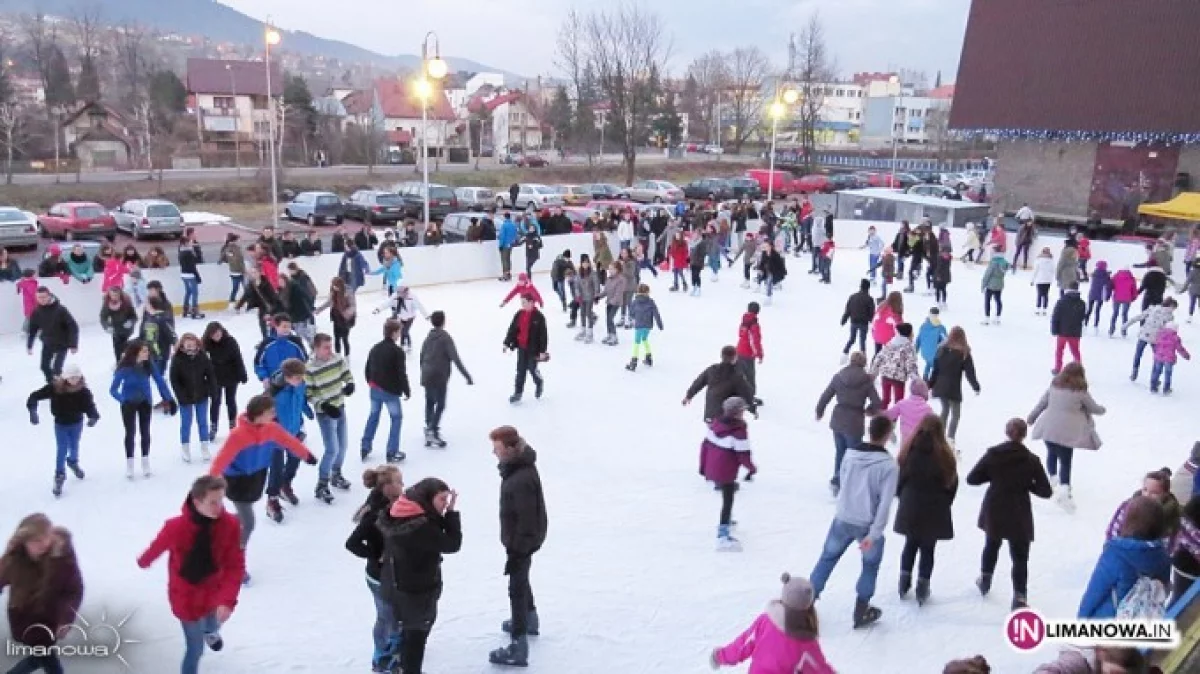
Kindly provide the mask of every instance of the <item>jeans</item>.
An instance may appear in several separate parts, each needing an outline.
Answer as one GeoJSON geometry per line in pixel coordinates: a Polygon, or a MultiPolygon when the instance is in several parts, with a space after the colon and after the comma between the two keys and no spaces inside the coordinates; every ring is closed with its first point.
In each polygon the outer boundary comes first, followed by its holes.
{"type": "Polygon", "coordinates": [[[1198,303],[1200,303],[1200,294],[1189,294],[1189,318],[1194,315],[1198,303]]]}
{"type": "Polygon", "coordinates": [[[831,271],[832,259],[827,256],[821,256],[818,263],[821,280],[828,283],[831,279],[831,271]]]}
{"type": "Polygon", "coordinates": [[[209,406],[209,421],[211,430],[214,434],[219,422],[221,404],[223,398],[231,430],[236,422],[238,412],[237,397],[237,390],[240,384],[236,381],[225,385],[218,384],[215,394],[209,406]]]}
{"type": "Polygon", "coordinates": [[[506,277],[511,274],[511,256],[512,248],[500,248],[499,252],[501,261],[502,273],[506,277]]]}
{"type": "Polygon", "coordinates": [[[181,278],[184,290],[182,309],[185,314],[190,311],[198,311],[198,292],[199,282],[195,277],[189,278],[181,278]]]}
{"type": "Polygon", "coordinates": [[[702,274],[703,268],[691,267],[690,272],[691,282],[694,288],[701,288],[702,274]]]}
{"type": "Polygon", "coordinates": [[[868,271],[870,279],[873,281],[875,280],[877,268],[878,268],[881,256],[874,254],[869,254],[869,267],[868,271]]]}
{"type": "Polygon", "coordinates": [[[1093,326],[1098,328],[1100,320],[1100,315],[1104,302],[1102,299],[1089,299],[1084,325],[1086,326],[1088,322],[1092,322],[1093,326]]]}
{"type": "Polygon", "coordinates": [[[1059,335],[1056,339],[1055,359],[1054,372],[1062,370],[1064,350],[1069,348],[1072,356],[1076,362],[1081,362],[1080,347],[1079,349],[1080,338],[1076,337],[1067,337],[1059,335]]]}
{"type": "MultiPolygon", "coordinates": [[[[1113,310],[1110,322],[1109,333],[1110,337],[1115,332],[1118,322],[1118,315],[1120,315],[1120,321],[1123,326],[1128,320],[1128,314],[1131,303],[1114,301],[1113,306],[1113,310]]],[[[1124,334],[1124,327],[1122,331],[1124,334]]]]}
{"type": "Polygon", "coordinates": [[[514,393],[520,396],[523,392],[527,375],[534,380],[535,386],[542,387],[543,379],[537,369],[537,354],[532,354],[522,348],[517,351],[517,359],[515,383],[514,393]]]}
{"type": "MultiPolygon", "coordinates": [[[[1008,544],[1012,565],[1012,581],[1014,593],[1023,596],[1027,595],[1028,562],[1030,546],[1030,541],[1009,539],[1008,544]]],[[[1003,539],[988,536],[986,540],[981,559],[981,570],[984,575],[991,576],[995,570],[999,552],[1003,539]]]]}
{"type": "Polygon", "coordinates": [[[1015,274],[1018,268],[1018,260],[1024,255],[1023,265],[1028,267],[1028,259],[1031,246],[1031,242],[1022,242],[1017,245],[1013,258],[1012,271],[1015,274]]]}
{"type": "Polygon", "coordinates": [[[271,463],[269,468],[266,493],[270,497],[278,497],[282,486],[290,486],[298,470],[300,462],[300,458],[281,448],[275,448],[272,453],[271,463]]]}
{"type": "Polygon", "coordinates": [[[401,320],[401,346],[411,348],[412,342],[410,332],[415,319],[411,318],[401,320]]]}
{"type": "Polygon", "coordinates": [[[611,336],[616,334],[616,328],[615,319],[620,308],[620,305],[610,304],[606,304],[606,326],[607,334],[611,336]]]}
{"type": "Polygon", "coordinates": [[[850,327],[850,333],[849,338],[843,350],[843,354],[849,354],[851,348],[854,343],[857,336],[860,352],[866,353],[865,343],[870,326],[866,323],[851,322],[850,327]]]}
{"type": "Polygon", "coordinates": [[[42,656],[36,655],[31,655],[21,660],[12,668],[7,671],[7,674],[31,674],[40,670],[44,671],[47,674],[63,674],[65,671],[57,655],[51,654],[42,656]]]}
{"type": "Polygon", "coordinates": [[[66,464],[77,464],[80,440],[83,426],[83,421],[72,424],[54,424],[54,429],[57,452],[56,453],[56,474],[64,474],[66,464]]]}
{"type": "Polygon", "coordinates": [[[1003,307],[1002,302],[1002,291],[987,289],[985,292],[985,317],[991,317],[991,304],[994,299],[996,306],[996,315],[998,319],[1001,316],[1003,307]]]}
{"type": "Polygon", "coordinates": [[[566,285],[564,280],[554,280],[552,287],[554,292],[560,299],[561,304],[565,308],[567,304],[566,293],[566,285]]]}
{"type": "Polygon", "coordinates": [[[760,281],[765,284],[767,298],[773,298],[773,289],[775,285],[775,281],[772,275],[768,273],[763,275],[760,281]]]}
{"type": "Polygon", "coordinates": [[[840,471],[845,452],[849,449],[855,449],[861,444],[861,438],[856,437],[843,433],[837,431],[833,431],[834,442],[835,446],[835,464],[833,477],[830,483],[836,486],[840,486],[840,471]]]}
{"type": "Polygon", "coordinates": [[[207,442],[209,438],[209,401],[205,399],[198,403],[187,405],[179,405],[180,423],[180,443],[186,445],[190,442],[193,419],[197,422],[201,442],[207,442]]]}
{"type": "Polygon", "coordinates": [[[1040,283],[1036,285],[1037,296],[1036,303],[1036,309],[1044,309],[1048,308],[1049,300],[1049,295],[1050,283],[1040,283]]]}
{"type": "Polygon", "coordinates": [[[960,417],[961,407],[961,401],[957,400],[948,400],[943,398],[941,401],[941,412],[940,417],[947,430],[947,435],[952,441],[955,437],[960,417]]]}
{"type": "Polygon", "coordinates": [[[341,474],[346,451],[348,446],[347,431],[348,425],[344,406],[341,416],[335,418],[319,412],[315,415],[322,439],[324,450],[318,466],[318,474],[319,480],[328,480],[331,474],[341,474]]]}
{"type": "Polygon", "coordinates": [[[379,425],[381,409],[386,406],[390,419],[390,426],[387,439],[386,450],[386,456],[391,457],[398,455],[402,418],[402,410],[399,396],[381,390],[375,387],[370,387],[370,412],[364,428],[361,444],[361,448],[364,455],[368,454],[371,450],[376,431],[379,425]]]}
{"type": "MultiPolygon", "coordinates": [[[[819,559],[810,576],[815,595],[819,597],[824,588],[829,577],[844,553],[850,545],[867,537],[869,533],[869,527],[847,523],[835,518],[831,524],[819,559]]],[[[879,568],[883,555],[885,538],[881,535],[862,556],[862,569],[856,585],[856,594],[858,599],[867,601],[873,597],[879,568]]]]}
{"type": "Polygon", "coordinates": [[[231,288],[228,300],[231,304],[237,300],[238,292],[242,289],[244,278],[242,274],[229,274],[230,282],[230,286],[231,288]]]}
{"type": "Polygon", "coordinates": [[[140,431],[141,438],[141,454],[144,458],[149,454],[151,438],[150,433],[150,427],[152,407],[149,401],[143,401],[139,403],[123,403],[120,408],[125,432],[124,443],[126,458],[130,459],[134,458],[134,446],[135,438],[140,431]]]}
{"type": "Polygon", "coordinates": [[[509,577],[509,591],[511,614],[511,634],[513,638],[522,637],[527,634],[529,614],[536,610],[529,577],[531,568],[532,559],[531,555],[523,555],[509,551],[507,557],[505,572],[509,577]]]}
{"type": "Polygon", "coordinates": [[[1059,472],[1059,464],[1061,464],[1061,473],[1058,481],[1063,485],[1070,486],[1071,470],[1074,449],[1049,441],[1045,442],[1047,449],[1046,466],[1048,477],[1054,478],[1059,472]]]}
{"type": "Polygon", "coordinates": [[[681,287],[686,289],[687,283],[682,269],[672,269],[673,281],[672,289],[673,288],[677,289],[681,287]]]}
{"type": "Polygon", "coordinates": [[[199,670],[199,662],[206,646],[205,635],[219,632],[219,625],[214,615],[212,614],[195,621],[180,621],[184,633],[185,651],[180,674],[197,674],[199,670]]]}
{"type": "Polygon", "coordinates": [[[398,623],[390,603],[384,596],[379,581],[373,579],[368,576],[366,583],[372,594],[376,614],[372,632],[374,651],[372,662],[376,663],[389,658],[395,654],[399,633],[398,623]]]}
{"type": "Polygon", "coordinates": [[[935,550],[937,543],[937,539],[924,539],[908,536],[905,541],[900,560],[900,568],[902,573],[911,574],[919,552],[920,560],[917,577],[927,581],[931,578],[935,560],[935,550]]]}
{"type": "Polygon", "coordinates": [[[444,383],[439,385],[427,385],[425,388],[425,428],[435,431],[440,430],[440,421],[446,405],[448,384],[444,383]]]}
{"type": "Polygon", "coordinates": [[[1163,388],[1164,391],[1170,391],[1172,387],[1171,384],[1174,364],[1155,360],[1152,367],[1150,387],[1152,391],[1157,391],[1159,387],[1160,376],[1164,377],[1163,388]]]}
{"type": "Polygon", "coordinates": [[[55,377],[61,374],[64,362],[68,352],[67,348],[52,346],[43,342],[40,357],[40,368],[49,384],[55,377]]]}
{"type": "Polygon", "coordinates": [[[1145,351],[1149,345],[1149,343],[1143,340],[1139,339],[1136,345],[1132,368],[1131,379],[1136,379],[1140,368],[1140,362],[1145,351]]]}

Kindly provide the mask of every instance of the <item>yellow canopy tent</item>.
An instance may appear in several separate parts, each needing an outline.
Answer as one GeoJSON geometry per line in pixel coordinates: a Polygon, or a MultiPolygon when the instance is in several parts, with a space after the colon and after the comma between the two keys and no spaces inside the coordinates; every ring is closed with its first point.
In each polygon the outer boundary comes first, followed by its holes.
{"type": "Polygon", "coordinates": [[[1190,221],[1200,221],[1200,193],[1194,192],[1184,192],[1167,202],[1143,204],[1139,206],[1138,212],[1143,215],[1190,221]]]}

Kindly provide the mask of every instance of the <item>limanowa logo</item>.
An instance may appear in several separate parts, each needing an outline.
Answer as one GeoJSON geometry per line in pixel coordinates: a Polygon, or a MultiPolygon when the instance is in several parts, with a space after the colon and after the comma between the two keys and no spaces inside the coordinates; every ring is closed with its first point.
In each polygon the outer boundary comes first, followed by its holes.
{"type": "Polygon", "coordinates": [[[105,610],[94,620],[90,620],[81,613],[76,612],[76,622],[66,626],[57,635],[52,627],[37,623],[30,625],[18,639],[10,638],[6,641],[5,655],[18,659],[34,656],[43,656],[55,655],[64,659],[111,659],[119,662],[129,671],[133,671],[127,657],[130,647],[142,642],[125,634],[126,626],[134,615],[133,610],[119,620],[111,618],[105,610]],[[27,642],[49,642],[49,646],[30,646],[27,642]]]}
{"type": "Polygon", "coordinates": [[[1033,652],[1045,644],[1050,643],[1083,647],[1130,647],[1157,650],[1170,650],[1179,646],[1179,635],[1175,620],[1088,620],[1080,619],[1056,621],[1047,621],[1036,610],[1025,608],[1010,614],[1005,625],[1005,636],[1010,645],[1019,652],[1033,652]]]}

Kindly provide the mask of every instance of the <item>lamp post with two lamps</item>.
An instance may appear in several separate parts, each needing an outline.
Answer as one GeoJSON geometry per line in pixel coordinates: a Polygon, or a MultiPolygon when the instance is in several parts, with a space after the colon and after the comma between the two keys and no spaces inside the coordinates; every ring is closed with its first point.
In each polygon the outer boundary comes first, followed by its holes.
{"type": "Polygon", "coordinates": [[[776,92],[776,100],[770,105],[769,112],[772,122],[771,144],[769,160],[768,185],[767,200],[769,204],[773,199],[773,191],[775,179],[775,165],[777,138],[777,129],[779,119],[787,114],[789,107],[799,101],[800,93],[794,89],[788,87],[776,92]]]}
{"type": "Polygon", "coordinates": [[[271,198],[272,210],[271,222],[272,226],[277,222],[279,214],[277,169],[275,135],[276,110],[272,87],[271,58],[271,48],[278,45],[282,39],[281,33],[272,26],[269,17],[264,33],[266,81],[268,104],[268,147],[270,158],[271,198]]]}
{"type": "Polygon", "coordinates": [[[448,64],[440,58],[440,43],[435,32],[431,31],[426,34],[422,44],[422,74],[413,84],[413,92],[421,103],[422,118],[421,139],[423,174],[423,211],[425,227],[430,221],[429,175],[428,168],[428,107],[433,98],[435,91],[434,82],[442,80],[448,73],[448,64]]]}
{"type": "MultiPolygon", "coordinates": [[[[901,87],[896,98],[896,105],[894,109],[893,124],[893,132],[891,172],[889,187],[897,187],[896,176],[898,157],[898,144],[899,134],[903,133],[904,129],[907,124],[907,115],[903,113],[903,91],[901,87]],[[896,126],[897,119],[902,119],[899,131],[896,126]]],[[[898,76],[893,75],[889,80],[889,84],[898,85],[902,84],[898,76]]]]}

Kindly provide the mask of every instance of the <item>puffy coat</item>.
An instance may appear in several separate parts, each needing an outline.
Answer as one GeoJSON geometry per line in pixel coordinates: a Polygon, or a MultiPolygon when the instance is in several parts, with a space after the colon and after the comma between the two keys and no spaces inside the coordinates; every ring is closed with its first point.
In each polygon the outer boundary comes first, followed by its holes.
{"type": "Polygon", "coordinates": [[[100,316],[101,326],[107,331],[120,335],[131,335],[137,327],[137,314],[131,303],[123,300],[114,308],[110,305],[107,295],[103,301],[100,316]]]}
{"type": "Polygon", "coordinates": [[[868,288],[855,293],[848,298],[841,321],[841,325],[845,325],[848,321],[854,324],[866,324],[871,322],[876,310],[875,302],[868,288]]]}
{"type": "Polygon", "coordinates": [[[909,396],[897,402],[882,413],[889,418],[899,423],[901,437],[906,440],[922,420],[934,412],[925,398],[911,393],[909,396]]]}
{"type": "Polygon", "coordinates": [[[125,278],[130,268],[129,264],[119,258],[113,257],[105,261],[102,273],[102,280],[101,291],[105,292],[112,287],[124,288],[125,282],[125,278]]]}
{"type": "Polygon", "coordinates": [[[932,362],[935,358],[938,348],[947,336],[947,329],[939,321],[936,325],[931,319],[927,318],[920,327],[915,345],[921,356],[927,362],[932,362]]]}
{"type": "MultiPolygon", "coordinates": [[[[380,568],[380,583],[402,595],[411,594],[440,593],[443,584],[441,571],[442,555],[456,553],[462,548],[462,533],[460,513],[451,510],[444,514],[423,508],[420,504],[401,497],[387,510],[379,513],[376,524],[383,537],[391,568],[380,568]]],[[[397,597],[395,604],[405,607],[405,597],[397,597]]],[[[401,620],[419,616],[396,616],[401,620]]]]}
{"type": "Polygon", "coordinates": [[[1185,359],[1190,359],[1190,354],[1182,344],[1181,338],[1176,330],[1164,326],[1158,333],[1154,346],[1154,361],[1172,364],[1176,364],[1178,355],[1182,354],[1185,359]]]}
{"type": "Polygon", "coordinates": [[[861,367],[849,365],[836,373],[818,400],[816,411],[817,418],[823,417],[827,406],[836,397],[837,401],[830,419],[830,428],[836,432],[858,438],[864,437],[865,429],[864,414],[873,413],[881,408],[881,402],[872,377],[861,367]]]}
{"type": "Polygon", "coordinates": [[[1004,288],[1006,274],[1009,266],[1007,260],[1001,256],[997,255],[992,257],[981,279],[981,289],[1002,292],[1004,288]]]}
{"type": "Polygon", "coordinates": [[[1034,525],[1030,494],[1046,499],[1053,495],[1053,490],[1040,459],[1020,443],[1009,441],[988,449],[966,477],[967,484],[975,486],[987,484],[988,488],[981,504],[978,526],[990,538],[1030,542],[1034,540],[1034,525]]]}
{"type": "Polygon", "coordinates": [[[51,412],[56,424],[67,425],[80,423],[86,415],[91,420],[98,420],[99,416],[92,393],[82,380],[75,386],[63,379],[56,380],[33,392],[27,397],[26,408],[32,412],[36,410],[40,401],[49,399],[51,412]]]}
{"type": "Polygon", "coordinates": [[[1081,338],[1083,331],[1083,326],[1086,319],[1087,308],[1078,291],[1067,291],[1056,303],[1051,316],[1050,326],[1052,335],[1070,338],[1081,338]]]}
{"type": "Polygon", "coordinates": [[[733,363],[720,362],[705,369],[694,381],[686,392],[686,398],[691,399],[703,389],[707,389],[703,416],[706,421],[716,419],[722,415],[724,400],[736,396],[742,398],[751,410],[755,410],[753,389],[740,369],[733,363]]]}
{"type": "Polygon", "coordinates": [[[751,662],[746,674],[834,674],[834,670],[825,659],[817,638],[801,638],[787,634],[785,627],[785,609],[779,601],[773,601],[767,611],[759,616],[750,627],[733,641],[714,653],[714,660],[721,665],[732,668],[750,658],[751,662]]]}
{"type": "Polygon", "coordinates": [[[168,556],[168,596],[173,614],[181,621],[188,622],[200,620],[221,606],[231,609],[236,607],[245,572],[244,552],[240,545],[240,523],[235,516],[223,510],[217,519],[209,520],[195,509],[189,495],[184,504],[180,515],[167,521],[149,547],[138,557],[137,562],[141,568],[147,568],[165,552],[168,556]],[[202,526],[210,527],[211,554],[216,569],[200,582],[195,584],[183,577],[185,563],[202,526]]]}
{"type": "Polygon", "coordinates": [[[872,376],[880,376],[897,381],[905,382],[918,378],[917,357],[915,348],[910,340],[900,335],[896,335],[872,360],[868,372],[872,376]]]}
{"type": "Polygon", "coordinates": [[[46,591],[38,605],[18,606],[11,601],[13,579],[0,568],[0,591],[9,589],[8,622],[12,640],[29,646],[48,647],[55,645],[54,635],[45,629],[35,629],[42,625],[56,632],[58,628],[75,623],[82,600],[84,589],[83,581],[69,532],[57,527],[52,530],[53,541],[49,553],[49,562],[46,575],[40,580],[45,584],[46,591]]]}
{"type": "Polygon", "coordinates": [[[656,325],[659,330],[663,330],[663,325],[660,313],[654,300],[647,295],[638,294],[633,297],[629,309],[629,314],[633,321],[635,329],[649,329],[656,325]]]}
{"type": "Polygon", "coordinates": [[[169,368],[168,377],[177,402],[181,405],[193,405],[214,397],[218,386],[213,365],[207,354],[202,349],[192,356],[181,350],[177,350],[172,357],[169,368]]]}
{"type": "Polygon", "coordinates": [[[1063,251],[1058,261],[1056,269],[1056,279],[1057,285],[1061,288],[1066,288],[1069,284],[1078,282],[1078,254],[1076,249],[1071,247],[1066,247],[1063,251]]]}
{"type": "Polygon", "coordinates": [[[1127,595],[1139,578],[1144,576],[1161,582],[1170,589],[1171,562],[1163,540],[1144,540],[1122,537],[1117,537],[1106,542],[1082,597],[1078,613],[1078,618],[1091,619],[1115,618],[1117,603],[1127,595]]]}
{"type": "Polygon", "coordinates": [[[934,365],[928,383],[932,396],[947,401],[959,401],[963,400],[962,387],[962,379],[965,375],[973,390],[977,393],[981,390],[976,377],[973,359],[969,353],[965,354],[956,349],[943,347],[938,349],[934,361],[934,365]]]}
{"type": "Polygon", "coordinates": [[[501,479],[499,516],[501,542],[507,552],[520,555],[530,555],[538,551],[544,543],[548,529],[548,516],[540,476],[536,466],[536,452],[527,446],[514,460],[499,464],[501,479]]]}
{"type": "Polygon", "coordinates": [[[1112,278],[1112,298],[1114,302],[1123,303],[1130,303],[1136,298],[1138,285],[1136,280],[1131,271],[1127,269],[1121,269],[1114,274],[1112,278]]]}
{"type": "Polygon", "coordinates": [[[1156,305],[1137,315],[1130,318],[1123,328],[1124,329],[1135,323],[1140,322],[1142,326],[1139,330],[1138,339],[1149,344],[1155,344],[1159,332],[1163,327],[1174,320],[1174,308],[1156,305]]]}
{"type": "Polygon", "coordinates": [[[957,475],[953,475],[949,486],[934,455],[934,443],[927,433],[914,438],[904,462],[900,467],[897,485],[898,504],[894,524],[894,531],[898,534],[924,540],[952,540],[954,535],[951,507],[958,489],[957,475]]]}
{"type": "Polygon", "coordinates": [[[1112,277],[1104,262],[1100,261],[1093,272],[1090,281],[1088,298],[1089,302],[1102,301],[1106,301],[1111,298],[1113,291],[1112,277]]]}
{"type": "Polygon", "coordinates": [[[668,250],[668,256],[670,260],[672,270],[681,270],[687,268],[688,264],[688,247],[686,242],[680,239],[673,239],[669,245],[668,250]]]}
{"type": "Polygon", "coordinates": [[[371,490],[359,515],[356,526],[345,543],[346,549],[356,556],[366,560],[366,575],[377,582],[380,578],[381,563],[384,552],[384,537],[378,525],[380,516],[388,511],[391,505],[382,491],[377,488],[371,490]]]}
{"type": "Polygon", "coordinates": [[[240,347],[235,338],[227,332],[223,331],[222,339],[218,342],[207,338],[203,343],[203,347],[212,364],[217,384],[223,387],[237,383],[247,383],[248,375],[240,347]]]}
{"type": "Polygon", "coordinates": [[[744,466],[750,473],[757,472],[752,460],[746,424],[742,420],[720,417],[711,422],[705,437],[701,444],[700,459],[700,474],[707,480],[719,485],[735,483],[737,479],[739,468],[744,466]]]}
{"type": "Polygon", "coordinates": [[[1049,255],[1040,255],[1034,260],[1032,277],[1031,282],[1036,285],[1049,284],[1053,283],[1056,277],[1056,263],[1053,257],[1049,255]]]}
{"type": "Polygon", "coordinates": [[[1149,304],[1161,304],[1168,282],[1166,274],[1160,269],[1154,268],[1150,268],[1143,277],[1138,290],[1138,296],[1145,292],[1146,300],[1149,304]]]}
{"type": "Polygon", "coordinates": [[[888,344],[896,334],[895,330],[896,326],[903,322],[902,316],[896,314],[886,302],[881,304],[875,314],[871,329],[873,341],[877,344],[888,344]]]}
{"type": "Polygon", "coordinates": [[[37,305],[29,319],[29,323],[27,339],[27,348],[31,348],[40,333],[43,344],[49,349],[65,349],[78,347],[79,332],[78,324],[69,311],[57,298],[53,298],[49,305],[37,305]]]}
{"type": "Polygon", "coordinates": [[[1044,394],[1026,419],[1032,427],[1031,438],[1056,443],[1070,448],[1096,450],[1103,444],[1095,429],[1093,416],[1105,414],[1105,408],[1094,401],[1090,393],[1051,386],[1044,394]]]}
{"type": "Polygon", "coordinates": [[[761,327],[758,321],[758,315],[752,312],[747,312],[743,314],[738,334],[737,353],[740,358],[764,358],[764,353],[762,345],[761,327]]]}
{"type": "Polygon", "coordinates": [[[254,360],[254,367],[257,378],[261,381],[267,380],[279,370],[285,360],[296,359],[306,362],[308,357],[302,341],[298,336],[293,334],[286,336],[278,336],[261,342],[257,350],[254,360]]]}

